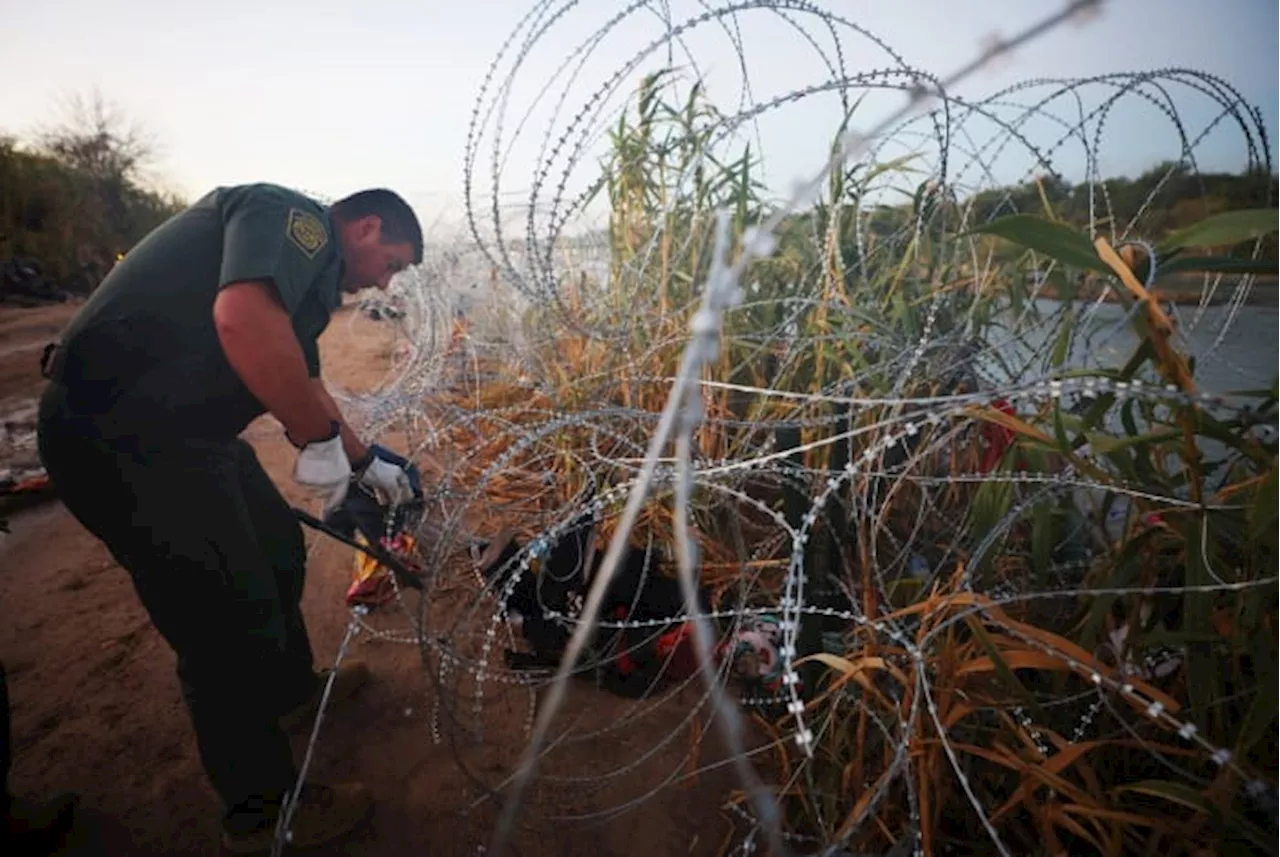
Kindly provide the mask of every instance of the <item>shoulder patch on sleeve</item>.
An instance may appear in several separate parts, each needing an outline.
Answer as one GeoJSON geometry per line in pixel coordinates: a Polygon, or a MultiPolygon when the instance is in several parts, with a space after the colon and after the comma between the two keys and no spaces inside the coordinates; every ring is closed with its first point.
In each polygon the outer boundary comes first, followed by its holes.
{"type": "Polygon", "coordinates": [[[290,208],[286,229],[289,238],[308,258],[312,258],[328,243],[328,233],[319,218],[312,214],[296,208],[290,208]]]}

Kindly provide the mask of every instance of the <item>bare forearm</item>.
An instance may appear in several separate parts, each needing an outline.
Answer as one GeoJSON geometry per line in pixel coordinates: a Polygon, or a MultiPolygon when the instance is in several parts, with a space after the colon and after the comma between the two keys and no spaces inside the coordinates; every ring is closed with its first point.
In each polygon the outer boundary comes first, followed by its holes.
{"type": "Polygon", "coordinates": [[[291,438],[300,444],[328,436],[332,418],[308,374],[306,363],[288,316],[274,299],[266,286],[259,284],[238,284],[225,290],[214,304],[214,319],[218,337],[230,365],[246,386],[283,425],[291,438]]]}
{"type": "Polygon", "coordinates": [[[354,463],[362,460],[367,456],[368,450],[366,446],[350,427],[337,404],[319,379],[313,379],[317,394],[331,419],[339,423],[344,449],[350,461],[354,463]]]}

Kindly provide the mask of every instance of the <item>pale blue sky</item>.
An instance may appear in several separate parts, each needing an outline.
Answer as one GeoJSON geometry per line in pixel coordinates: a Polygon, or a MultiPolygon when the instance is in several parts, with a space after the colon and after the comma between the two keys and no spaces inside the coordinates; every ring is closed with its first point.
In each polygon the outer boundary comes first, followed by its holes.
{"type": "MultiPolygon", "coordinates": [[[[190,198],[215,185],[266,179],[336,197],[361,187],[385,185],[404,192],[427,219],[460,214],[464,139],[481,81],[503,40],[531,4],[514,0],[472,0],[463,3],[420,0],[231,0],[191,4],[157,0],[0,0],[5,45],[0,57],[0,131],[22,135],[55,118],[57,97],[96,88],[154,135],[162,148],[155,172],[190,198]]],[[[1269,136],[1277,132],[1277,0],[1106,0],[1098,18],[1060,28],[966,82],[959,92],[973,98],[1023,79],[1186,67],[1211,72],[1231,84],[1263,112],[1269,136]]],[[[944,76],[974,56],[984,36],[1007,35],[1061,7],[1065,0],[847,0],[824,4],[878,35],[915,67],[944,76]]],[[[776,16],[753,11],[740,16],[754,95],[763,99],[827,77],[811,48],[776,16]]],[[[817,168],[839,114],[832,98],[780,110],[761,125],[770,177],[779,187],[817,168]]],[[[1109,123],[1101,166],[1105,172],[1135,172],[1156,159],[1179,153],[1170,124],[1137,100],[1109,123]]],[[[514,105],[527,106],[568,53],[625,3],[585,0],[537,45],[512,96],[514,105]]],[[[641,12],[600,48],[572,89],[561,128],[597,85],[662,28],[655,15],[641,12]]],[[[692,46],[716,96],[734,107],[742,78],[722,30],[705,26],[694,32],[692,46]]],[[[527,188],[548,115],[544,108],[513,149],[502,183],[509,191],[527,188]]],[[[1244,150],[1240,132],[1224,128],[1213,133],[1198,152],[1212,168],[1237,167],[1244,150]]],[[[889,58],[861,38],[844,38],[847,67],[862,70],[891,66],[889,58]]],[[[1211,117],[1202,99],[1185,89],[1173,92],[1174,101],[1198,130],[1211,117]]],[[[698,3],[668,0],[678,18],[697,13],[698,3]]],[[[1012,155],[1003,166],[1016,173],[1032,166],[1026,155],[1012,155]]],[[[868,118],[892,102],[878,96],[865,107],[868,118]]],[[[1063,169],[1074,169],[1079,159],[1064,150],[1063,169]]],[[[569,183],[578,188],[590,175],[582,170],[569,183]]]]}

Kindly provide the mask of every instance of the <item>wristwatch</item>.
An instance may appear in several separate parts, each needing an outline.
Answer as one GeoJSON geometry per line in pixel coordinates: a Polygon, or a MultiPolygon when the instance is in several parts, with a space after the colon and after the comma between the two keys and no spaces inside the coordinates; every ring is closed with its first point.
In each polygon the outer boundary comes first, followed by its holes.
{"type": "Polygon", "coordinates": [[[299,444],[286,429],[285,433],[285,437],[295,448],[300,450],[313,443],[321,443],[329,441],[336,437],[340,434],[340,423],[335,420],[330,420],[330,432],[324,437],[315,439],[306,443],[299,444]]]}
{"type": "Polygon", "coordinates": [[[365,471],[373,462],[376,456],[372,447],[368,447],[365,455],[358,461],[351,462],[352,474],[353,481],[362,477],[365,471]]]}

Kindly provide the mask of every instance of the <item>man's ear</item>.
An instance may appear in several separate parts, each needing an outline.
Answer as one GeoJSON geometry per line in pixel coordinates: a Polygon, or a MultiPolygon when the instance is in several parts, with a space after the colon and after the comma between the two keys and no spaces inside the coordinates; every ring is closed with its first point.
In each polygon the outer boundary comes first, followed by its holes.
{"type": "Polygon", "coordinates": [[[375,214],[369,214],[360,219],[357,226],[357,234],[363,243],[370,244],[379,243],[381,239],[381,230],[382,222],[380,217],[375,214]]]}

